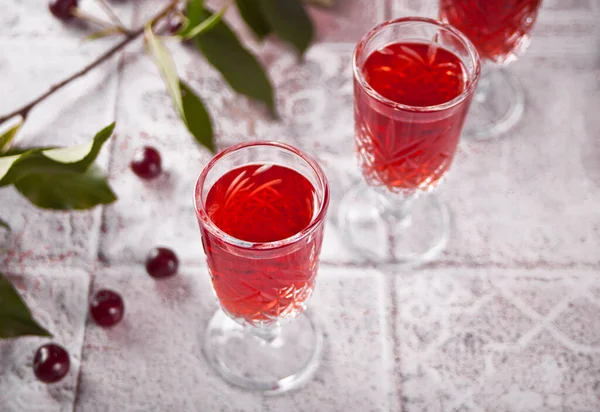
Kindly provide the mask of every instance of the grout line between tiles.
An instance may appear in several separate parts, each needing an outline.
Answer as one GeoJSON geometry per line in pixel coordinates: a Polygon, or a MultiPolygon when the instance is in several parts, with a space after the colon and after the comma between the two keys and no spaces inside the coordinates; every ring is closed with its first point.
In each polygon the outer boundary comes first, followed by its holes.
{"type": "Polygon", "coordinates": [[[429,269],[451,269],[455,268],[474,269],[504,269],[527,270],[547,270],[551,271],[566,270],[600,270],[600,262],[578,262],[560,263],[550,262],[543,260],[535,262],[513,262],[508,264],[496,262],[488,262],[482,263],[451,261],[446,261],[431,263],[416,270],[429,269]]]}
{"type": "Polygon", "coordinates": [[[394,361],[396,349],[395,348],[396,344],[392,332],[392,322],[390,322],[389,310],[392,306],[391,295],[387,292],[391,289],[393,293],[393,284],[394,280],[384,276],[381,278],[382,296],[382,301],[379,306],[380,318],[380,334],[382,338],[382,361],[384,365],[385,373],[384,388],[386,395],[388,407],[388,411],[395,411],[398,409],[391,406],[399,396],[398,391],[402,388],[396,384],[395,362],[394,361]]]}
{"type": "MultiPolygon", "coordinates": [[[[386,264],[377,264],[361,262],[342,262],[320,261],[319,267],[360,269],[369,270],[377,270],[391,276],[395,276],[402,273],[406,274],[413,273],[417,274],[420,272],[429,270],[462,269],[469,270],[480,269],[503,270],[522,270],[529,271],[536,270],[559,271],[569,270],[588,271],[600,271],[600,262],[594,263],[590,262],[584,263],[579,262],[559,263],[545,261],[533,262],[515,262],[506,264],[497,262],[487,262],[483,263],[452,261],[431,262],[423,266],[414,268],[397,266],[386,264]]],[[[143,264],[142,260],[126,261],[118,259],[112,260],[100,259],[103,267],[122,266],[131,266],[143,264]]],[[[180,264],[193,267],[206,267],[206,262],[204,259],[200,260],[188,260],[182,259],[180,264]]]]}
{"type": "Polygon", "coordinates": [[[393,381],[396,385],[396,396],[397,404],[400,412],[405,412],[403,399],[404,395],[403,381],[401,373],[402,366],[401,357],[401,344],[398,337],[397,323],[398,313],[398,302],[396,294],[397,279],[394,275],[392,278],[386,277],[386,283],[389,283],[389,290],[390,314],[387,318],[390,322],[390,330],[392,343],[393,369],[393,381]]]}
{"type": "Polygon", "coordinates": [[[384,21],[390,20],[392,17],[392,2],[395,0],[385,0],[384,11],[384,21]]]}
{"type": "MultiPolygon", "coordinates": [[[[119,97],[121,90],[123,76],[124,60],[125,54],[121,51],[118,56],[115,91],[114,96],[113,119],[117,120],[118,114],[118,107],[119,97]]],[[[77,376],[76,384],[74,389],[73,412],[76,412],[79,398],[79,391],[84,360],[83,355],[87,330],[87,316],[84,323],[82,343],[80,353],[80,364],[77,376]]],[[[101,205],[100,222],[97,229],[96,254],[96,259],[102,261],[101,254],[103,231],[105,216],[106,205],[101,205]]],[[[114,149],[117,143],[114,136],[110,140],[107,167],[107,176],[113,163],[114,149]]],[[[88,301],[93,288],[95,277],[92,269],[89,273],[89,279],[87,295],[88,301]]]]}
{"type": "MultiPolygon", "coordinates": [[[[93,265],[100,258],[102,245],[103,229],[105,217],[105,210],[107,206],[103,204],[98,208],[100,209],[99,216],[99,222],[92,232],[95,234],[95,253],[90,257],[93,265]]],[[[117,115],[118,99],[120,91],[122,76],[122,70],[123,54],[122,52],[118,54],[118,58],[116,72],[115,90],[113,94],[113,112],[112,121],[116,121],[117,115]]],[[[113,161],[113,154],[116,144],[114,132],[113,135],[109,140],[107,149],[108,151],[108,157],[105,174],[108,180],[110,177],[110,172],[113,161]]]]}
{"type": "MultiPolygon", "coordinates": [[[[84,350],[86,336],[87,330],[87,313],[83,323],[83,329],[81,345],[79,353],[80,360],[79,367],[75,384],[73,402],[73,407],[72,411],[75,412],[77,408],[77,404],[79,399],[79,390],[80,384],[82,377],[82,372],[84,360],[83,354],[84,350]]],[[[86,295],[88,301],[92,289],[93,283],[93,275],[88,272],[88,287],[86,295]]],[[[87,308],[87,302],[86,304],[86,310],[87,308]]]]}

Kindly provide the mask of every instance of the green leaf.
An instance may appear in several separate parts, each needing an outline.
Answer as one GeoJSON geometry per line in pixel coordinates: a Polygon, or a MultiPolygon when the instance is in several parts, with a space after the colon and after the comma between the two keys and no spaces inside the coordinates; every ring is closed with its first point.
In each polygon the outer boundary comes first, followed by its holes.
{"type": "Polygon", "coordinates": [[[185,34],[181,34],[182,37],[186,39],[191,39],[202,33],[207,31],[211,29],[216,26],[216,24],[220,22],[228,7],[226,4],[217,14],[214,14],[209,17],[196,26],[193,26],[188,23],[186,27],[185,34]]]}
{"type": "Polygon", "coordinates": [[[0,227],[2,227],[9,231],[11,231],[11,228],[9,224],[5,221],[0,218],[0,227]]]}
{"type": "Polygon", "coordinates": [[[204,4],[204,0],[188,0],[186,7],[186,15],[188,19],[188,27],[186,27],[186,31],[181,34],[189,33],[190,30],[194,27],[202,23],[202,21],[206,19],[207,14],[205,12],[204,4]]]}
{"type": "Polygon", "coordinates": [[[52,336],[47,330],[42,327],[33,319],[30,311],[16,290],[4,275],[0,272],[0,338],[12,338],[22,336],[52,336]]]}
{"type": "Polygon", "coordinates": [[[312,23],[303,5],[297,0],[258,0],[259,5],[266,20],[277,36],[283,40],[292,44],[302,55],[306,50],[312,41],[314,32],[312,23]]]}
{"type": "Polygon", "coordinates": [[[6,185],[11,184],[14,179],[10,179],[10,178],[6,176],[10,173],[13,166],[22,156],[26,156],[29,152],[25,152],[24,154],[13,155],[13,156],[0,157],[0,187],[6,185]]]}
{"type": "Polygon", "coordinates": [[[20,129],[24,122],[24,121],[21,117],[18,122],[7,130],[4,133],[0,134],[0,153],[4,153],[8,151],[12,145],[12,141],[14,138],[18,130],[20,129]]]}
{"type": "MultiPolygon", "coordinates": [[[[223,76],[226,81],[235,91],[265,103],[273,115],[275,115],[275,109],[273,91],[270,81],[262,67],[257,60],[248,50],[244,48],[234,32],[221,20],[209,31],[202,33],[195,37],[195,44],[208,60],[223,76]]],[[[196,4],[193,0],[188,5],[188,18],[192,26],[198,24],[211,16],[212,12],[196,4]]]]}
{"type": "Polygon", "coordinates": [[[160,71],[165,82],[168,90],[173,100],[176,112],[188,129],[198,142],[210,150],[214,152],[215,148],[213,140],[213,132],[210,118],[201,100],[194,94],[193,90],[179,79],[174,63],[168,50],[154,34],[149,27],[146,27],[146,34],[151,54],[160,71]]]}
{"type": "Polygon", "coordinates": [[[71,172],[51,174],[31,174],[19,180],[14,184],[18,191],[26,197],[36,206],[47,209],[64,210],[78,210],[91,208],[100,204],[108,204],[114,202],[117,198],[109,186],[100,168],[92,164],[84,173],[71,172]]]}
{"type": "Polygon", "coordinates": [[[82,173],[93,163],[106,140],[111,136],[115,126],[114,122],[97,133],[93,140],[89,143],[69,148],[51,149],[34,149],[28,150],[22,153],[9,156],[0,157],[0,187],[11,184],[31,174],[35,174],[46,173],[46,174],[71,172],[82,173]]]}
{"type": "Polygon", "coordinates": [[[187,84],[180,80],[180,86],[182,98],[185,123],[188,129],[198,142],[213,152],[215,152],[215,147],[213,137],[212,123],[209,115],[202,101],[187,84]]]}
{"type": "Polygon", "coordinates": [[[0,158],[5,157],[9,157],[23,154],[27,152],[31,152],[36,150],[40,151],[45,150],[55,149],[58,147],[54,146],[46,147],[47,146],[41,147],[34,146],[34,147],[23,148],[21,147],[11,147],[7,152],[0,154],[0,158]]]}
{"type": "Polygon", "coordinates": [[[157,36],[155,36],[150,25],[145,27],[145,35],[148,45],[150,54],[157,65],[166,84],[168,91],[172,98],[176,111],[181,118],[184,118],[182,100],[180,87],[179,86],[179,80],[174,62],[168,50],[159,39],[157,36]]]}
{"type": "Polygon", "coordinates": [[[96,159],[103,145],[112,135],[116,124],[114,122],[103,129],[96,134],[91,142],[86,144],[67,148],[50,149],[43,152],[46,157],[57,162],[68,165],[72,171],[84,172],[96,159]]]}
{"type": "Polygon", "coordinates": [[[236,0],[236,4],[240,14],[248,26],[255,34],[260,41],[272,31],[270,27],[262,14],[258,4],[258,0],[236,0]]]}

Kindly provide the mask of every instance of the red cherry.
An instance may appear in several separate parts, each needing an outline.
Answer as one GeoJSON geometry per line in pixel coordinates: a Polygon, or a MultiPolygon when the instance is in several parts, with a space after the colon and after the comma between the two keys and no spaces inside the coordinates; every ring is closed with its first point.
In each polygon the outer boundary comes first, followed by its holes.
{"type": "Polygon", "coordinates": [[[170,16],[168,23],[168,32],[171,34],[175,34],[179,32],[183,25],[183,22],[181,16],[177,14],[170,16]]]}
{"type": "Polygon", "coordinates": [[[124,313],[124,304],[121,296],[117,293],[110,290],[99,290],[93,297],[90,303],[90,314],[96,324],[102,327],[112,327],[122,320],[124,313]]]}
{"type": "Polygon", "coordinates": [[[136,175],[143,179],[153,179],[160,175],[162,170],[160,153],[154,148],[146,146],[138,149],[135,153],[130,165],[131,168],[136,175]]]}
{"type": "Polygon", "coordinates": [[[78,6],[78,0],[50,0],[49,4],[49,8],[53,15],[57,18],[64,21],[71,20],[69,19],[73,18],[72,10],[78,6]]]}
{"type": "Polygon", "coordinates": [[[68,352],[62,347],[56,344],[50,343],[41,346],[36,352],[34,358],[33,367],[34,373],[39,380],[45,383],[52,383],[60,381],[68,373],[70,366],[70,362],[68,352]]]}
{"type": "Polygon", "coordinates": [[[167,248],[159,247],[151,250],[146,259],[146,269],[149,275],[155,278],[163,278],[171,276],[177,272],[179,263],[177,257],[173,251],[167,248]]]}

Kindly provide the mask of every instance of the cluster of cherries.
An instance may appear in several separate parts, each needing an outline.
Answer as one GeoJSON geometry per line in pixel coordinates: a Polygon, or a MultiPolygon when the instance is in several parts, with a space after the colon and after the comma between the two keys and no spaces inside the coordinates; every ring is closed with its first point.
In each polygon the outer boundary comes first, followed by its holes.
{"type": "MultiPolygon", "coordinates": [[[[61,346],[53,343],[49,343],[42,346],[36,351],[33,364],[34,373],[39,380],[46,383],[52,383],[60,381],[69,371],[70,363],[68,352],[61,346]]],[[[106,289],[101,289],[94,294],[89,305],[89,315],[97,325],[107,328],[114,326],[122,320],[125,308],[122,297],[116,292],[106,289]]],[[[149,275],[155,278],[166,278],[172,276],[177,272],[179,263],[177,257],[173,251],[167,248],[158,247],[151,250],[146,259],[146,269],[149,275]]],[[[158,177],[162,172],[161,158],[159,152],[151,147],[143,147],[137,150],[130,165],[133,172],[142,179],[149,180],[158,177]]],[[[63,21],[68,21],[72,19],[78,6],[78,0],[50,0],[49,9],[54,16],[63,21]]],[[[174,34],[180,30],[183,24],[179,13],[170,17],[168,23],[168,31],[174,34]]]]}
{"type": "MultiPolygon", "coordinates": [[[[52,383],[60,381],[68,372],[70,367],[70,361],[68,353],[62,346],[52,343],[41,346],[34,355],[33,369],[36,376],[41,382],[52,383]]],[[[120,322],[124,315],[124,303],[122,297],[116,292],[106,289],[101,289],[94,294],[89,305],[89,315],[97,325],[107,328],[114,326],[120,322]]],[[[147,273],[154,278],[159,279],[173,276],[177,272],[179,263],[178,258],[172,250],[162,247],[158,247],[151,250],[146,259],[145,265],[147,273]]],[[[156,149],[149,147],[142,147],[136,151],[130,165],[133,172],[142,179],[149,180],[158,177],[162,171],[161,158],[159,153],[156,149]]]]}

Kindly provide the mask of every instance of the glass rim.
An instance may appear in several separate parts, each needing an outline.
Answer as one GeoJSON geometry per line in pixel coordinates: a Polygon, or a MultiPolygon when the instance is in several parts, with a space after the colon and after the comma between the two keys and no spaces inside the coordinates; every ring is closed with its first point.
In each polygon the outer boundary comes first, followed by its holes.
{"type": "Polygon", "coordinates": [[[330,194],[328,181],[324,172],[315,159],[302,151],[288,144],[273,141],[263,140],[257,140],[257,141],[245,142],[234,145],[213,156],[201,171],[196,181],[194,188],[193,198],[195,211],[198,218],[203,226],[213,235],[225,242],[236,247],[251,250],[268,250],[277,249],[294,243],[302,239],[312,233],[316,228],[325,218],[325,214],[328,207],[330,194]],[[283,149],[299,157],[309,165],[316,175],[319,182],[323,188],[323,195],[322,199],[319,203],[319,209],[317,213],[311,220],[307,227],[290,237],[280,240],[268,242],[251,242],[242,240],[234,237],[226,233],[214,224],[208,215],[202,197],[198,200],[197,196],[199,188],[204,185],[207,176],[211,169],[221,160],[228,155],[237,151],[253,146],[268,146],[283,149]]]}
{"type": "Polygon", "coordinates": [[[400,110],[404,110],[414,112],[435,112],[445,110],[456,106],[465,100],[466,98],[474,93],[481,70],[481,64],[478,52],[470,40],[461,32],[452,26],[435,19],[423,17],[402,17],[383,22],[374,27],[365,34],[358,42],[354,50],[352,61],[354,78],[358,81],[362,89],[372,98],[389,107],[400,110]],[[392,25],[406,23],[415,23],[413,22],[431,24],[449,32],[458,38],[465,46],[469,53],[473,58],[475,64],[474,73],[470,82],[460,95],[449,101],[441,104],[430,106],[413,106],[399,103],[385,97],[372,88],[370,84],[365,79],[361,69],[358,66],[358,56],[368,41],[372,39],[375,35],[385,28],[392,25]]]}

